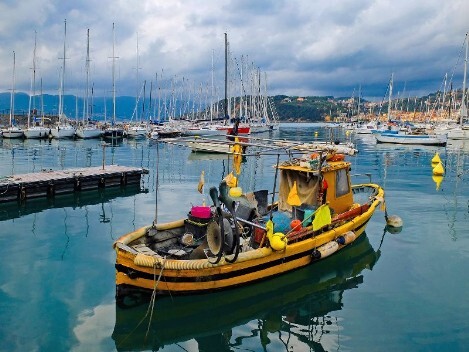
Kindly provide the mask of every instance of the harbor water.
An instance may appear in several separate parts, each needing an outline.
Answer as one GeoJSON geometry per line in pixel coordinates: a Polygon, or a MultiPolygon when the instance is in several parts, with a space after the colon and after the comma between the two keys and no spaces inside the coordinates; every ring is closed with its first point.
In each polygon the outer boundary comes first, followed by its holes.
{"type": "MultiPolygon", "coordinates": [[[[383,209],[376,212],[366,227],[366,235],[345,249],[313,265],[257,284],[205,295],[157,298],[153,304],[149,296],[135,295],[118,304],[115,298],[115,253],[111,245],[120,236],[155,221],[169,221],[186,216],[192,205],[210,204],[209,187],[216,186],[233,167],[228,156],[194,153],[182,146],[147,140],[126,140],[114,145],[105,145],[99,140],[53,140],[49,141],[0,139],[0,178],[21,173],[115,164],[149,169],[139,186],[118,187],[0,205],[0,351],[362,351],[465,351],[469,343],[469,282],[467,273],[469,263],[469,141],[449,143],[446,147],[402,146],[377,144],[372,135],[355,136],[342,129],[327,127],[323,124],[281,124],[279,130],[254,136],[261,138],[279,138],[302,141],[334,139],[353,141],[359,152],[349,159],[352,163],[353,183],[377,183],[384,186],[387,214],[400,216],[404,223],[401,233],[387,232],[383,209]],[[431,161],[438,152],[446,172],[443,178],[433,177],[431,161]],[[205,174],[205,190],[202,195],[196,190],[202,170],[205,174]]],[[[272,190],[274,183],[276,154],[249,158],[242,163],[239,184],[245,191],[262,188],[272,190]]]]}

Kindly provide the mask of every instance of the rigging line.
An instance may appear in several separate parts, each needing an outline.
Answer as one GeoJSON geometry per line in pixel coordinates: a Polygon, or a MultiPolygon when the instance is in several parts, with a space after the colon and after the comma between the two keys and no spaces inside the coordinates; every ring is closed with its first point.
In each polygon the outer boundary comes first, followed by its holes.
{"type": "Polygon", "coordinates": [[[469,39],[468,36],[469,32],[467,33],[466,33],[465,37],[460,49],[456,63],[453,67],[449,81],[449,83],[451,83],[453,79],[454,73],[456,69],[456,68],[459,64],[460,60],[462,57],[463,50],[467,40],[469,39]]]}
{"type": "Polygon", "coordinates": [[[382,107],[383,109],[385,99],[388,94],[390,85],[391,79],[390,79],[385,93],[383,97],[381,102],[380,103],[379,108],[378,115],[381,115],[382,107]]]}

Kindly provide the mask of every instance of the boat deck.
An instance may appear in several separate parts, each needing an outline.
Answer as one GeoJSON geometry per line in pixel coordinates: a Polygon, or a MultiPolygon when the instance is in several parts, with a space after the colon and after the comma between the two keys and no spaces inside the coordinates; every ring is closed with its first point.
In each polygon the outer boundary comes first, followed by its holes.
{"type": "Polygon", "coordinates": [[[142,173],[146,175],[149,171],[143,168],[138,168],[115,165],[107,165],[105,166],[60,170],[43,170],[39,172],[15,175],[0,178],[0,203],[17,200],[22,201],[29,198],[50,197],[59,194],[73,193],[84,190],[89,190],[107,187],[122,186],[130,184],[140,183],[142,173]]]}

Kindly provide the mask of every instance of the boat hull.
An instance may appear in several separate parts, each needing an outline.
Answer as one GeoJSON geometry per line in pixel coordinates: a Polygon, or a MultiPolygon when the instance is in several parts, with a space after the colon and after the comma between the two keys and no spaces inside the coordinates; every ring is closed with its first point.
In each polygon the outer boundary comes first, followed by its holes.
{"type": "MultiPolygon", "coordinates": [[[[384,191],[378,185],[375,200],[360,214],[346,220],[341,219],[340,224],[332,229],[296,242],[289,243],[284,250],[276,251],[269,247],[263,247],[240,253],[235,263],[229,263],[224,257],[218,264],[213,264],[207,259],[187,260],[165,259],[138,253],[127,245],[131,242],[144,237],[151,226],[144,227],[126,235],[117,240],[114,245],[117,254],[116,263],[116,285],[153,290],[160,294],[185,294],[200,293],[225,289],[248,284],[280,275],[311,264],[344,247],[348,244],[340,244],[336,241],[339,236],[353,232],[353,239],[358,238],[364,231],[367,223],[384,197],[384,191]],[[330,252],[325,251],[319,258],[314,255],[316,249],[329,245],[335,249],[330,252]]],[[[185,220],[181,220],[172,224],[165,224],[157,225],[156,230],[180,226],[185,220]]]]}
{"type": "Polygon", "coordinates": [[[189,142],[187,143],[190,148],[195,152],[212,153],[231,154],[234,152],[232,152],[230,144],[228,143],[206,142],[202,141],[198,142],[194,141],[195,142],[189,142]]]}
{"type": "Polygon", "coordinates": [[[8,128],[3,130],[2,129],[2,134],[3,138],[15,139],[22,138],[24,134],[22,129],[16,128],[8,128]]]}
{"type": "Polygon", "coordinates": [[[447,140],[445,135],[406,135],[382,133],[383,134],[376,134],[374,135],[378,143],[408,144],[417,145],[442,146],[446,145],[447,140]]]}
{"type": "Polygon", "coordinates": [[[49,128],[43,127],[30,127],[32,128],[25,129],[24,132],[24,136],[28,139],[37,139],[48,138],[50,132],[49,128]]]}
{"type": "Polygon", "coordinates": [[[459,128],[453,129],[448,131],[447,136],[448,139],[457,140],[469,140],[469,127],[465,127],[467,128],[459,128]]]}
{"type": "Polygon", "coordinates": [[[218,136],[226,134],[226,131],[217,129],[215,128],[188,128],[183,131],[183,135],[190,136],[218,136]]]}
{"type": "Polygon", "coordinates": [[[104,139],[115,140],[120,140],[124,138],[124,131],[123,129],[115,128],[110,128],[105,130],[104,129],[103,135],[102,135],[104,139]]]}
{"type": "Polygon", "coordinates": [[[64,126],[62,127],[56,127],[51,129],[51,133],[52,137],[57,139],[72,138],[75,136],[75,130],[73,127],[69,126],[64,126]]]}
{"type": "Polygon", "coordinates": [[[76,136],[79,138],[84,139],[88,139],[99,138],[102,136],[103,132],[101,129],[97,128],[81,128],[76,130],[76,136]]]}

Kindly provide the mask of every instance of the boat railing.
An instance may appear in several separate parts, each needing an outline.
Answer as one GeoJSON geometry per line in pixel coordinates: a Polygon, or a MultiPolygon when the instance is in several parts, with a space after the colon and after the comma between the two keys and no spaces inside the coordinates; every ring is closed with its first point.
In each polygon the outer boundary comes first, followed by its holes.
{"type": "Polygon", "coordinates": [[[370,183],[372,182],[371,177],[371,173],[365,173],[361,174],[352,174],[351,177],[361,177],[365,176],[368,177],[370,183]]]}

